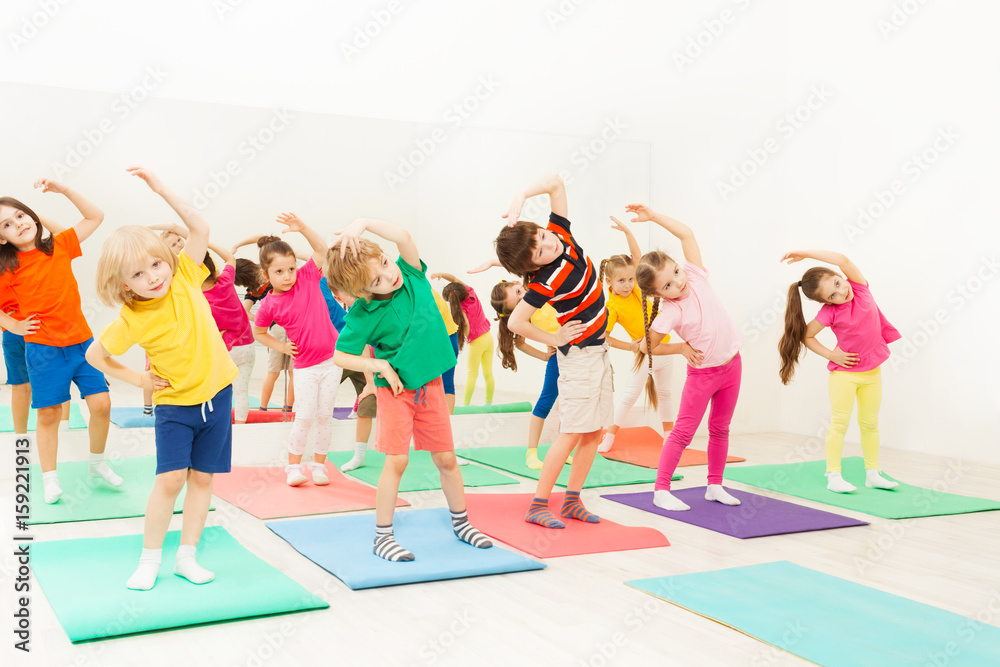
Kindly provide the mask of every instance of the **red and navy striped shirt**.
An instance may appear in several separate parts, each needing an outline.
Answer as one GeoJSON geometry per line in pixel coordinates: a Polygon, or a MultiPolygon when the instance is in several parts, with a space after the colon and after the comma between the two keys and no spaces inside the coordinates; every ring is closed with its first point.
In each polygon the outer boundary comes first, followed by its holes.
{"type": "Polygon", "coordinates": [[[538,269],[527,286],[524,301],[533,307],[539,308],[548,303],[556,310],[560,325],[570,321],[578,321],[586,325],[585,331],[568,345],[559,349],[566,354],[571,344],[581,347],[603,343],[607,322],[607,313],[604,294],[594,265],[570,232],[570,221],[552,212],[546,229],[557,235],[563,243],[564,253],[551,263],[538,269]]]}

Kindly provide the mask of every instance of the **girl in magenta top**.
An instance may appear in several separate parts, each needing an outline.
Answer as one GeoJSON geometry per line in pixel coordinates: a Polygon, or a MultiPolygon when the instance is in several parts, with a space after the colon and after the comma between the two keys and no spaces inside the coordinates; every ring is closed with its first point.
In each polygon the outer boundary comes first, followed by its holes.
{"type": "Polygon", "coordinates": [[[450,282],[442,289],[441,295],[449,305],[452,317],[458,326],[458,343],[460,351],[468,340],[469,345],[468,360],[468,371],[464,395],[464,404],[469,405],[475,389],[480,366],[482,367],[486,388],[485,404],[492,404],[495,382],[492,369],[492,358],[494,343],[489,324],[480,301],[473,288],[447,273],[433,273],[431,279],[446,279],[450,282]]]}
{"type": "Polygon", "coordinates": [[[843,477],[841,466],[843,443],[856,399],[864,462],[866,487],[889,490],[899,484],[880,475],[878,417],[882,391],[880,366],[890,355],[888,344],[900,338],[900,334],[887,320],[874,301],[867,282],[857,266],[842,254],[825,251],[812,250],[788,253],[782,259],[790,264],[807,258],[837,265],[843,272],[843,276],[825,267],[807,269],[801,280],[789,286],[784,334],[779,345],[781,360],[780,378],[785,385],[790,382],[803,345],[828,360],[831,421],[826,440],[826,464],[827,489],[839,493],[851,493],[857,487],[843,477]],[[814,319],[806,325],[799,295],[800,290],[811,300],[824,304],[814,319]],[[831,327],[838,344],[832,351],[818,341],[816,336],[824,327],[831,327]]]}

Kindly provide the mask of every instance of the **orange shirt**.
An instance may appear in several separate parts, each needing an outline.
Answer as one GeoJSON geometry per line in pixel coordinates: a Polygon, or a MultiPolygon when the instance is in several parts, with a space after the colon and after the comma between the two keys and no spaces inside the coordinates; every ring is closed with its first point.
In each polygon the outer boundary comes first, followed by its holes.
{"type": "Polygon", "coordinates": [[[71,268],[71,260],[82,255],[77,234],[72,227],[54,237],[54,253],[50,256],[37,249],[18,253],[19,267],[12,276],[9,271],[0,278],[0,289],[5,290],[9,289],[18,303],[22,318],[34,314],[38,315],[39,327],[37,332],[24,338],[26,342],[62,347],[79,344],[93,336],[83,314],[79,289],[71,268]]]}

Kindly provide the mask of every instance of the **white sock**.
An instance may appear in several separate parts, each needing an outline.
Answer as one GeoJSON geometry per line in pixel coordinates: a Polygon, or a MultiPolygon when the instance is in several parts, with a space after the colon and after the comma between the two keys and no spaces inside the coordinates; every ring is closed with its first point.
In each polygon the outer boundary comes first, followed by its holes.
{"type": "Polygon", "coordinates": [[[58,501],[62,494],[62,490],[59,484],[57,472],[55,470],[43,473],[44,501],[47,504],[52,504],[58,501]]]}
{"type": "Polygon", "coordinates": [[[301,464],[289,464],[284,469],[287,475],[286,481],[289,486],[299,486],[306,483],[309,479],[302,473],[301,464]]]}
{"type": "Polygon", "coordinates": [[[689,506],[671,494],[669,490],[662,489],[654,491],[654,505],[669,511],[680,511],[691,510],[689,506]]]}
{"type": "Polygon", "coordinates": [[[98,454],[90,453],[89,472],[91,476],[98,476],[102,478],[111,485],[115,487],[120,487],[123,483],[123,479],[112,470],[104,461],[104,453],[98,454]]]}
{"type": "Polygon", "coordinates": [[[607,433],[604,437],[601,443],[597,448],[598,453],[606,453],[612,448],[615,437],[615,434],[607,433]]]}
{"type": "Polygon", "coordinates": [[[154,586],[158,573],[161,562],[162,553],[161,549],[144,549],[142,551],[137,569],[129,579],[126,584],[127,588],[134,590],[149,590],[154,586]]]}
{"type": "Polygon", "coordinates": [[[326,473],[325,464],[319,462],[313,461],[309,463],[309,467],[312,477],[313,483],[316,485],[327,485],[330,483],[330,479],[326,473]]]}
{"type": "Polygon", "coordinates": [[[849,493],[855,491],[856,487],[843,479],[841,472],[830,472],[826,473],[827,479],[828,477],[827,489],[837,493],[849,493]]]}
{"type": "Polygon", "coordinates": [[[741,505],[741,501],[730,494],[723,488],[721,484],[709,484],[706,489],[705,500],[719,502],[726,505],[733,506],[741,505]]]}
{"type": "Polygon", "coordinates": [[[868,469],[866,472],[866,487],[888,490],[898,487],[898,483],[894,481],[882,477],[880,469],[868,469]]]}
{"type": "Polygon", "coordinates": [[[196,561],[195,556],[197,547],[194,545],[180,545],[177,552],[174,573],[177,575],[187,579],[192,583],[197,584],[203,584],[211,582],[215,577],[214,573],[200,566],[196,561]]]}
{"type": "Polygon", "coordinates": [[[340,471],[347,472],[364,466],[365,462],[365,456],[367,447],[367,443],[363,442],[355,442],[355,452],[352,458],[347,462],[341,466],[340,471]]]}

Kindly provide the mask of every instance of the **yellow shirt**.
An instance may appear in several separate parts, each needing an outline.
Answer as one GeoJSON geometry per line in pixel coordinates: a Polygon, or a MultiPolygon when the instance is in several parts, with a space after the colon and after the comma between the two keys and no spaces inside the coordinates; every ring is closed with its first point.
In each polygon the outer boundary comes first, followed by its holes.
{"type": "MultiPolygon", "coordinates": [[[[638,340],[645,337],[645,329],[643,321],[641,289],[636,285],[627,297],[621,297],[613,293],[609,294],[606,302],[608,313],[608,323],[606,331],[610,333],[616,323],[620,324],[625,330],[631,340],[638,340]]],[[[649,316],[649,323],[652,324],[652,303],[647,299],[647,312],[649,316]]],[[[666,335],[662,342],[667,343],[670,337],[666,335]]]]}
{"type": "MultiPolygon", "coordinates": [[[[207,267],[196,265],[183,250],[178,257],[177,267],[165,296],[146,301],[133,300],[131,304],[122,307],[118,318],[105,327],[100,336],[100,343],[114,356],[122,355],[136,343],[143,348],[149,358],[152,372],[170,381],[171,387],[154,392],[154,404],[190,406],[206,402],[235,380],[239,373],[228,352],[212,315],[210,307],[201,290],[201,285],[208,273],[207,267]]],[[[231,406],[220,406],[226,411],[231,406]]]]}
{"type": "Polygon", "coordinates": [[[541,308],[537,309],[530,319],[530,323],[548,333],[555,333],[560,327],[557,316],[557,312],[550,304],[546,303],[541,308]]]}
{"type": "Polygon", "coordinates": [[[448,335],[450,336],[458,331],[458,327],[451,314],[449,306],[439,294],[437,291],[432,289],[432,293],[436,304],[439,309],[442,318],[445,324],[448,335]]]}

